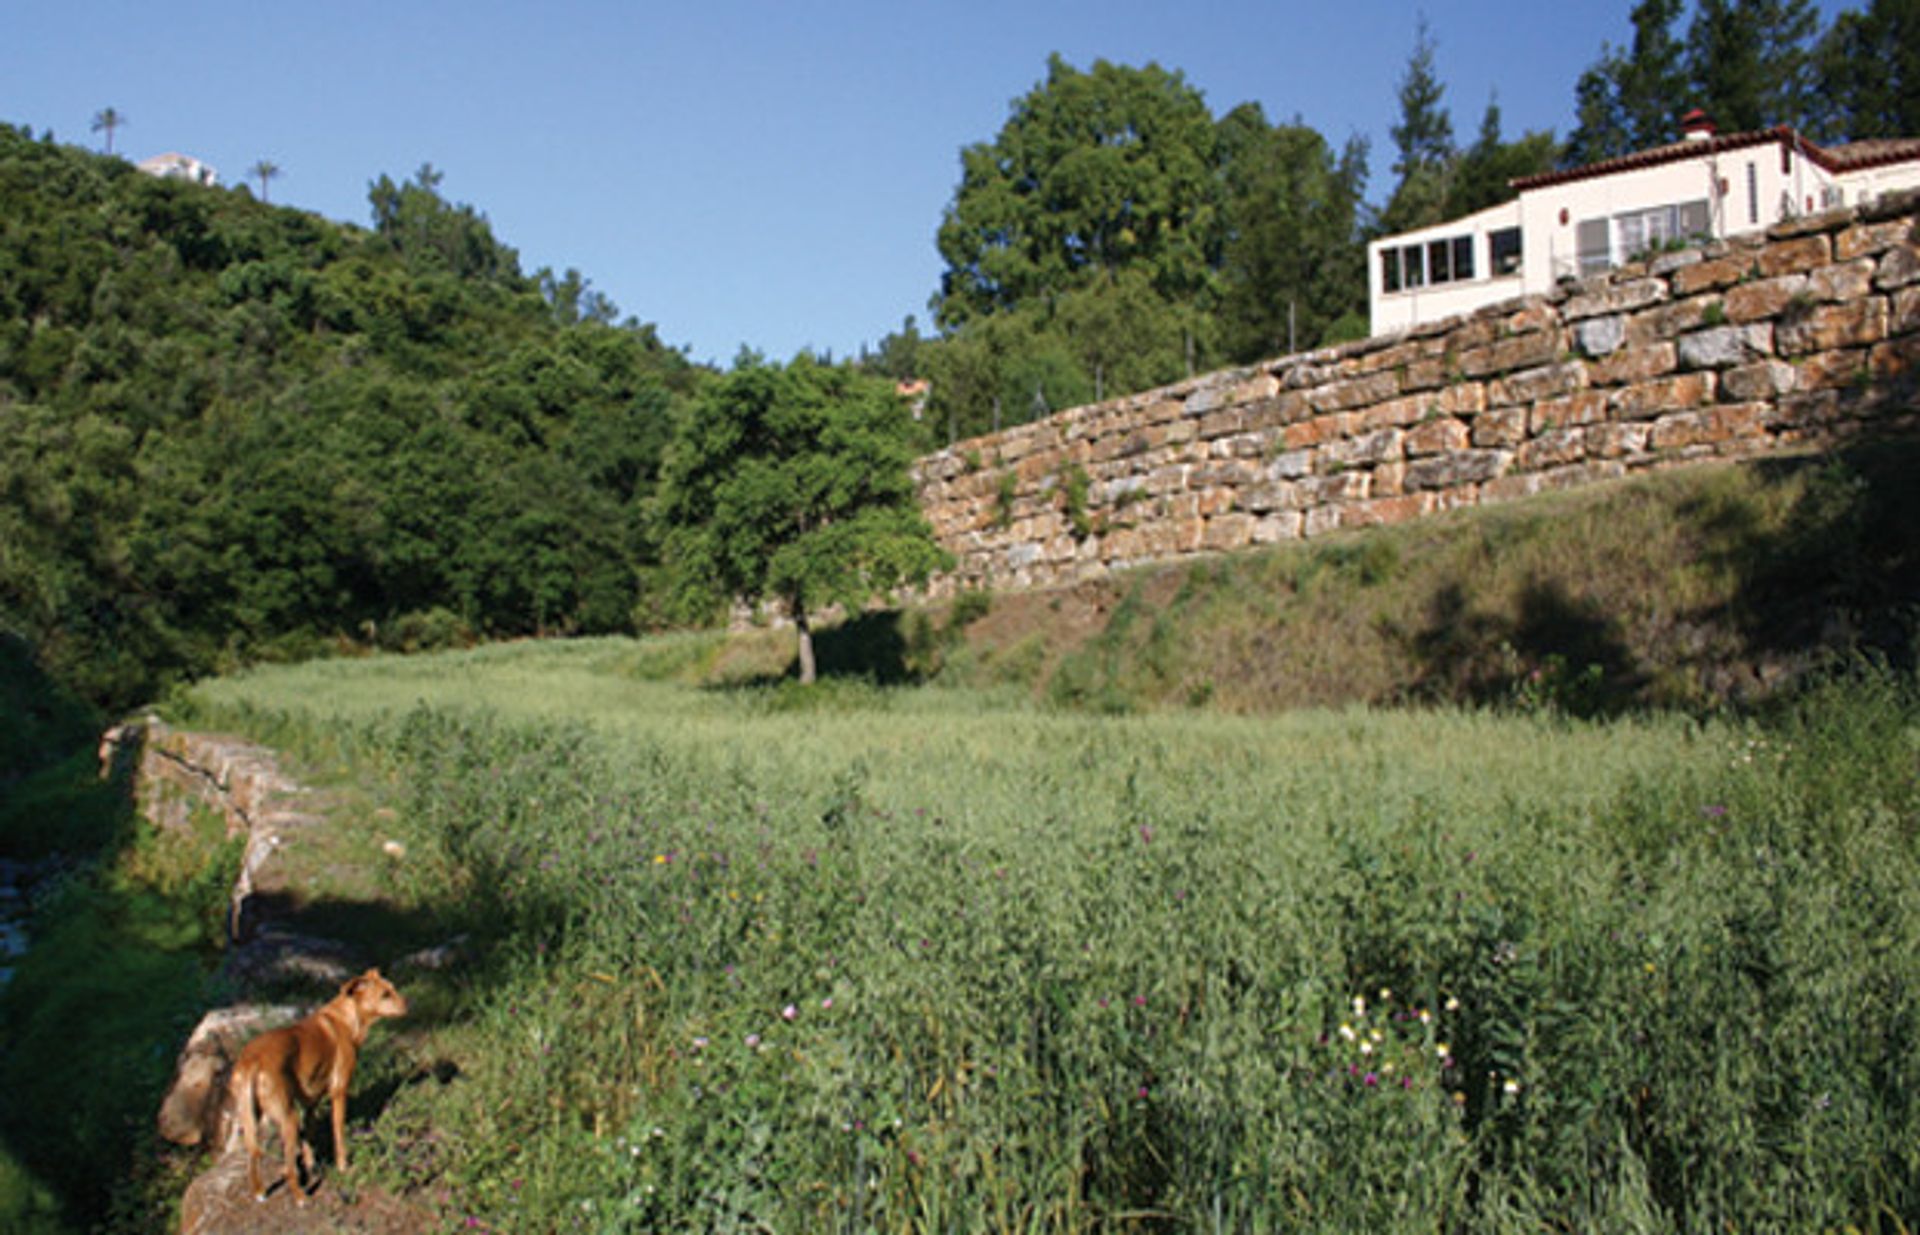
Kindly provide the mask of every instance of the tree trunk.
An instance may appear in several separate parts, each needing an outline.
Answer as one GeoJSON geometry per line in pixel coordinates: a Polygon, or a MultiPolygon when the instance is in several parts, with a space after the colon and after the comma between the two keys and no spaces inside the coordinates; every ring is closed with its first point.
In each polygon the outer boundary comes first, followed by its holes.
{"type": "Polygon", "coordinates": [[[805,610],[796,604],[793,608],[793,615],[798,637],[798,655],[801,685],[812,685],[816,680],[817,674],[812,637],[805,610]]]}

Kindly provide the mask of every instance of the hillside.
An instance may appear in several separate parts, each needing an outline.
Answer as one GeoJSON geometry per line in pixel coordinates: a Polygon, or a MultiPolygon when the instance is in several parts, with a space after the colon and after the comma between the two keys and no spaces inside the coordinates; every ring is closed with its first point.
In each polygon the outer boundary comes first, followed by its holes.
{"type": "Polygon", "coordinates": [[[0,126],[0,546],[0,630],[24,640],[60,686],[100,705],[126,706],[172,682],[256,657],[307,654],[342,638],[400,648],[484,636],[631,630],[653,556],[640,518],[676,402],[700,375],[649,327],[617,316],[574,272],[526,274],[476,211],[445,201],[430,167],[403,184],[382,175],[370,188],[370,229],[257,203],[248,192],[153,179],[125,164],[0,126]]]}

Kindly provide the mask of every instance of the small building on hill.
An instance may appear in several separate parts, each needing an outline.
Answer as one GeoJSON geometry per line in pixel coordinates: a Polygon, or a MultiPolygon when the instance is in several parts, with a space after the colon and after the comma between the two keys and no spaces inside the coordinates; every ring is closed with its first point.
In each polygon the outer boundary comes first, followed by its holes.
{"type": "Polygon", "coordinates": [[[1527,294],[1545,292],[1564,279],[1585,277],[1669,247],[1766,228],[1790,216],[1863,203],[1891,190],[1920,187],[1920,138],[1882,139],[1821,147],[1787,125],[1722,136],[1698,109],[1686,116],[1682,141],[1577,168],[1553,171],[1514,180],[1517,198],[1466,217],[1377,240],[1369,245],[1371,332],[1377,336],[1527,294]]]}
{"type": "Polygon", "coordinates": [[[140,161],[136,166],[139,171],[163,179],[179,179],[206,186],[215,186],[220,182],[216,168],[191,156],[175,152],[169,152],[140,161]]]}

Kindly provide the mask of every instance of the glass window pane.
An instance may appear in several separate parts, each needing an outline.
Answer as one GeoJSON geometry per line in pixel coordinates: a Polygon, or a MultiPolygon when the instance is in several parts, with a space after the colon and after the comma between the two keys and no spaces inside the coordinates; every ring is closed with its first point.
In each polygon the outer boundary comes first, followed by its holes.
{"type": "Polygon", "coordinates": [[[1398,292],[1401,287],[1399,252],[1396,248],[1381,249],[1382,273],[1382,284],[1384,292],[1398,292]]]}
{"type": "Polygon", "coordinates": [[[1450,246],[1446,240],[1437,240],[1428,243],[1428,270],[1430,282],[1437,285],[1451,280],[1450,246]]]}
{"type": "Polygon", "coordinates": [[[1416,244],[1402,249],[1402,269],[1404,284],[1408,288],[1422,287],[1426,283],[1422,248],[1416,244]]]}
{"type": "Polygon", "coordinates": [[[1522,234],[1520,228],[1510,228],[1492,232],[1489,237],[1489,253],[1491,273],[1496,276],[1516,274],[1520,269],[1522,257],[1522,234]]]}
{"type": "Polygon", "coordinates": [[[1452,240],[1452,266],[1454,278],[1458,280],[1468,280],[1474,278],[1474,245],[1472,236],[1461,236],[1452,240]]]}

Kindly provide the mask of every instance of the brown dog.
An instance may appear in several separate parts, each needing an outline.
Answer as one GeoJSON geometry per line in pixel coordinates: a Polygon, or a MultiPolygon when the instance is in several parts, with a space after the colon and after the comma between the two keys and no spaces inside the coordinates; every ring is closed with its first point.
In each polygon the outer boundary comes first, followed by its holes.
{"type": "Polygon", "coordinates": [[[336,1167],[343,1172],[349,1167],[344,1131],[347,1094],[360,1047],[373,1023],[381,1018],[403,1016],[408,1010],[407,1002],[375,968],[344,983],[336,997],[296,1024],[259,1035],[247,1044],[233,1067],[230,1086],[248,1156],[248,1182],[257,1201],[266,1198],[258,1167],[261,1156],[256,1111],[277,1127],[284,1154],[286,1184],[299,1205],[306,1203],[295,1159],[311,1174],[314,1153],[299,1135],[299,1110],[317,1103],[323,1094],[330,1098],[336,1167]]]}

